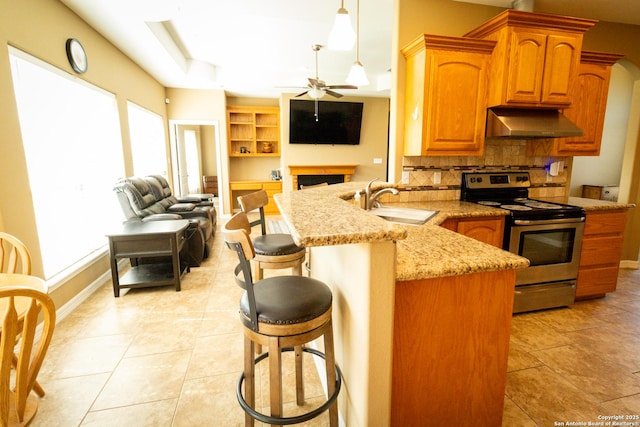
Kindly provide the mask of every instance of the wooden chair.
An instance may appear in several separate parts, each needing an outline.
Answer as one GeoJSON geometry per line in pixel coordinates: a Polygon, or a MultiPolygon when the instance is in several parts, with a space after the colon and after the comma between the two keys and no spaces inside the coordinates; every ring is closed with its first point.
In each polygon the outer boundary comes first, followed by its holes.
{"type": "MultiPolygon", "coordinates": [[[[17,238],[10,234],[0,231],[0,273],[15,273],[31,275],[31,260],[29,252],[25,245],[17,238]]],[[[44,397],[45,391],[36,380],[34,389],[40,397],[44,397]]],[[[16,365],[17,359],[14,359],[14,368],[16,365]]]]}
{"type": "Polygon", "coordinates": [[[332,314],[332,294],[328,286],[318,280],[303,276],[277,276],[253,282],[250,261],[256,254],[250,237],[251,227],[245,212],[238,212],[224,225],[222,230],[227,246],[238,254],[239,262],[234,271],[236,281],[245,291],[240,301],[239,311],[244,333],[244,369],[237,386],[237,398],[245,413],[245,426],[253,426],[255,420],[274,425],[298,423],[309,420],[329,409],[330,426],[338,426],[337,398],[341,385],[341,373],[336,364],[333,349],[332,314]],[[304,405],[304,389],[302,381],[302,352],[308,352],[325,359],[327,390],[328,398],[324,404],[309,412],[295,417],[283,417],[282,404],[282,372],[281,359],[282,351],[295,351],[296,389],[297,405],[304,405]],[[269,390],[271,415],[268,416],[255,410],[255,392],[256,388],[255,363],[269,357],[269,390]],[[304,344],[322,336],[324,337],[324,353],[305,347],[304,344]],[[269,351],[254,359],[255,344],[267,347],[269,351]],[[243,396],[242,383],[245,387],[243,396]]]}
{"type": "Polygon", "coordinates": [[[257,209],[260,215],[258,219],[250,223],[251,227],[261,225],[261,235],[253,239],[253,244],[256,254],[254,259],[256,280],[261,280],[263,277],[263,269],[272,269],[293,268],[293,274],[302,275],[302,265],[304,261],[306,253],[305,248],[296,245],[290,234],[279,233],[267,234],[264,207],[268,202],[268,195],[263,189],[237,198],[243,212],[248,213],[257,209]]]}
{"type": "Polygon", "coordinates": [[[0,346],[0,426],[27,425],[33,418],[37,410],[38,402],[37,398],[31,393],[34,389],[37,375],[41,367],[52,337],[56,315],[54,303],[46,293],[30,288],[19,286],[0,287],[0,312],[3,313],[0,346]],[[43,318],[43,328],[36,343],[36,327],[38,323],[38,317],[42,312],[43,318]],[[20,344],[17,358],[14,352],[18,339],[20,344]],[[17,359],[14,376],[13,360],[17,359]]]}

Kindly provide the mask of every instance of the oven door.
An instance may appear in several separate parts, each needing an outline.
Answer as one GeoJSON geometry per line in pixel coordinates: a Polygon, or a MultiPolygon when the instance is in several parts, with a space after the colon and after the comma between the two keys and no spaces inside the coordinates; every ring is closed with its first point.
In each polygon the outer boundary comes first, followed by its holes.
{"type": "Polygon", "coordinates": [[[551,220],[514,220],[511,226],[508,251],[529,259],[530,266],[517,272],[516,285],[521,285],[572,280],[577,278],[584,225],[584,218],[567,218],[551,220]]]}

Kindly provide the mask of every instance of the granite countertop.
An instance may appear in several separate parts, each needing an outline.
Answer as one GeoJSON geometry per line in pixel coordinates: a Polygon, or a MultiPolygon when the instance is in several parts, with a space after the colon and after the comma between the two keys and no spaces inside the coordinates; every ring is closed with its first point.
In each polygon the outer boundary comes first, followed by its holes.
{"type": "MultiPolygon", "coordinates": [[[[353,199],[354,194],[364,188],[367,182],[351,182],[274,195],[275,199],[296,243],[307,246],[322,246],[385,241],[397,242],[396,279],[400,281],[423,279],[481,272],[524,268],[528,266],[528,260],[498,248],[483,243],[438,226],[448,218],[503,216],[507,214],[505,210],[459,201],[443,201],[404,203],[385,203],[385,205],[401,206],[440,211],[425,224],[419,226],[394,224],[378,217],[360,208],[353,199]]],[[[384,183],[372,186],[374,191],[392,185],[384,183]]]]}
{"type": "Polygon", "coordinates": [[[609,210],[626,209],[635,208],[635,204],[628,204],[620,203],[609,201],[576,197],[569,197],[566,202],[568,204],[583,207],[587,212],[591,211],[604,210],[609,210]]]}

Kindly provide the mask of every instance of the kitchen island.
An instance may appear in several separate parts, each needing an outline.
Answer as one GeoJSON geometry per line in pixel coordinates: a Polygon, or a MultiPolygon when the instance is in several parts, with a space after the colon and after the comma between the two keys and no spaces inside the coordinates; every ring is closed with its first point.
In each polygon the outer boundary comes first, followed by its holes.
{"type": "MultiPolygon", "coordinates": [[[[506,215],[503,210],[456,201],[442,202],[438,214],[421,226],[403,226],[386,221],[360,208],[353,195],[364,188],[365,182],[351,182],[276,195],[275,199],[295,241],[310,248],[312,276],[329,284],[334,296],[334,328],[336,340],[336,357],[345,377],[339,403],[341,417],[348,426],[389,425],[501,425],[516,269],[527,267],[528,260],[438,226],[451,215],[484,217],[506,215]]],[[[374,185],[374,191],[388,185],[374,185]]]]}

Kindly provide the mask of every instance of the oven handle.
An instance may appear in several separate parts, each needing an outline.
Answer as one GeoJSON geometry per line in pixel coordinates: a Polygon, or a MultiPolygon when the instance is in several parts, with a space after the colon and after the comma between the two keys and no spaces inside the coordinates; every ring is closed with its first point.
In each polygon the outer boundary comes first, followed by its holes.
{"type": "Polygon", "coordinates": [[[555,224],[578,223],[585,221],[585,217],[581,217],[577,218],[565,218],[546,220],[514,220],[514,225],[538,225],[555,224]]]}

